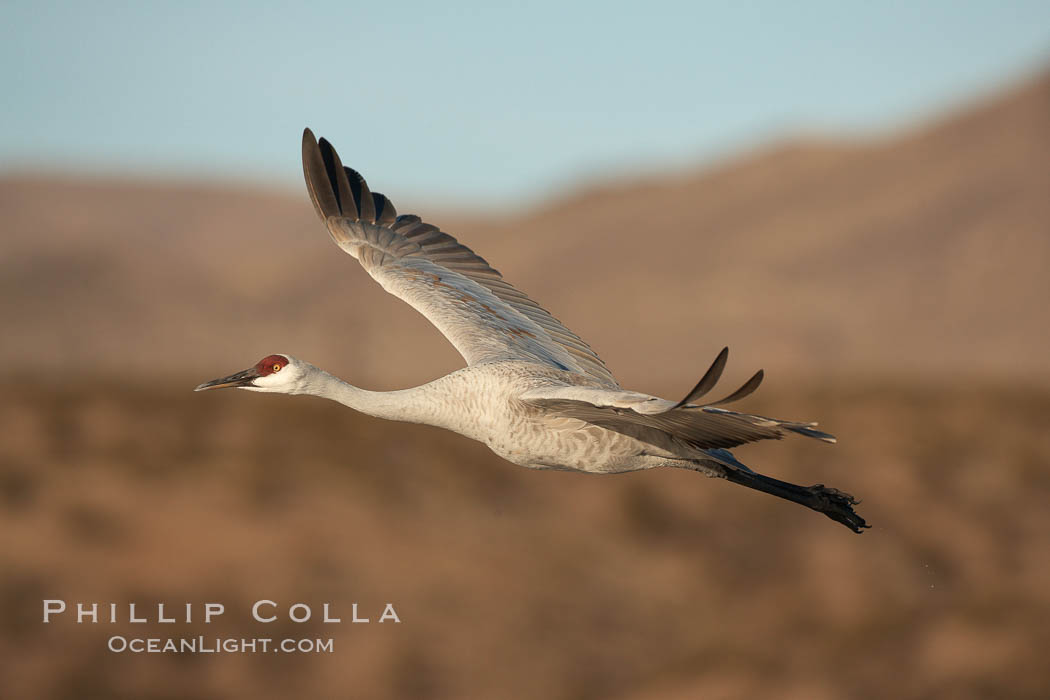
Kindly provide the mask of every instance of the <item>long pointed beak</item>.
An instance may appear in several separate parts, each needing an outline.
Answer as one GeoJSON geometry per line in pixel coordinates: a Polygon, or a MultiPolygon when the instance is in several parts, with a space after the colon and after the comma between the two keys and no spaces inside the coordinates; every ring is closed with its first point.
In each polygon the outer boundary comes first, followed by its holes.
{"type": "Polygon", "coordinates": [[[232,375],[203,383],[197,386],[193,391],[200,391],[219,388],[240,387],[252,386],[253,380],[260,376],[254,367],[236,373],[232,375]]]}

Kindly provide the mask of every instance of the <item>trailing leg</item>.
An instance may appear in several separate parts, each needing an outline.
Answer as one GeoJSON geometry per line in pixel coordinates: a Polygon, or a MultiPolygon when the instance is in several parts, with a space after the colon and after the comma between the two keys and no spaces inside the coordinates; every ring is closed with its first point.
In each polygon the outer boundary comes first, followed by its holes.
{"type": "Polygon", "coordinates": [[[819,484],[811,486],[802,486],[763,475],[755,472],[739,461],[728,450],[707,450],[711,460],[698,460],[695,469],[710,474],[714,472],[731,482],[797,503],[821,513],[858,533],[869,526],[864,519],[853,510],[853,506],[860,502],[852,496],[845,492],[819,484]]]}
{"type": "Polygon", "coordinates": [[[733,483],[738,484],[798,503],[821,513],[858,533],[869,526],[864,519],[853,510],[852,506],[860,503],[856,498],[845,492],[819,484],[806,487],[768,477],[752,471],[744,471],[729,466],[725,471],[725,478],[733,483]]]}

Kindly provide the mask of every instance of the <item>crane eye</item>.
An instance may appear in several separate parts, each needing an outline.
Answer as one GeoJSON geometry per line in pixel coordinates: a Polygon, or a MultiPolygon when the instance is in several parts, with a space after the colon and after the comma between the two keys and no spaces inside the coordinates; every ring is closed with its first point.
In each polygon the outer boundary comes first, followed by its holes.
{"type": "Polygon", "coordinates": [[[281,370],[283,365],[275,363],[272,368],[273,372],[275,373],[281,370]]]}

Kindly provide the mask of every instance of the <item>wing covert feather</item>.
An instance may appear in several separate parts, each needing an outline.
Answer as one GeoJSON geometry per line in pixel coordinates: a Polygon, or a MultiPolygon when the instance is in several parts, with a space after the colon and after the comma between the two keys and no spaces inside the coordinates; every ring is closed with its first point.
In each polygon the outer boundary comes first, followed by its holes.
{"type": "Polygon", "coordinates": [[[684,445],[698,450],[736,447],[745,443],[769,439],[781,439],[787,431],[828,442],[835,442],[834,436],[815,429],[816,423],[788,421],[732,411],[709,404],[679,406],[667,400],[635,392],[588,387],[552,387],[533,389],[519,397],[525,403],[542,409],[549,414],[573,418],[633,437],[647,443],[673,450],[684,445]]]}

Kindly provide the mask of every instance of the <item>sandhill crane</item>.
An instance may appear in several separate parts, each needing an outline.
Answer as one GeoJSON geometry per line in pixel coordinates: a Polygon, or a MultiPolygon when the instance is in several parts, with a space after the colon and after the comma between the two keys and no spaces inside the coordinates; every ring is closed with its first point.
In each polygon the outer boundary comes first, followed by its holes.
{"type": "Polygon", "coordinates": [[[788,432],[829,442],[836,438],[815,428],[816,424],[787,421],[732,411],[721,406],[751,394],[764,378],[761,370],[736,391],[718,401],[699,402],[716,384],[725,366],[729,350],[724,348],[692,391],[678,402],[624,389],[588,345],[500,275],[469,248],[414,215],[398,215],[387,197],[371,190],[358,172],[343,166],[333,146],[306,129],[302,149],[306,185],[317,212],[337,245],[356,259],[382,287],[426,316],[460,352],[468,366],[419,387],[389,392],[374,392],[355,387],[308,363],[286,354],[269,355],[247,370],[199,385],[195,390],[234,387],[251,391],[316,395],[375,417],[440,426],[481,442],[507,461],[529,468],[567,470],[607,474],[662,467],[685,468],[778,496],[817,511],[859,533],[868,524],[851,507],[858,502],[847,493],[820,485],[805,487],[761,475],[738,461],[728,449],[753,441],[781,438],[788,432]]]}

